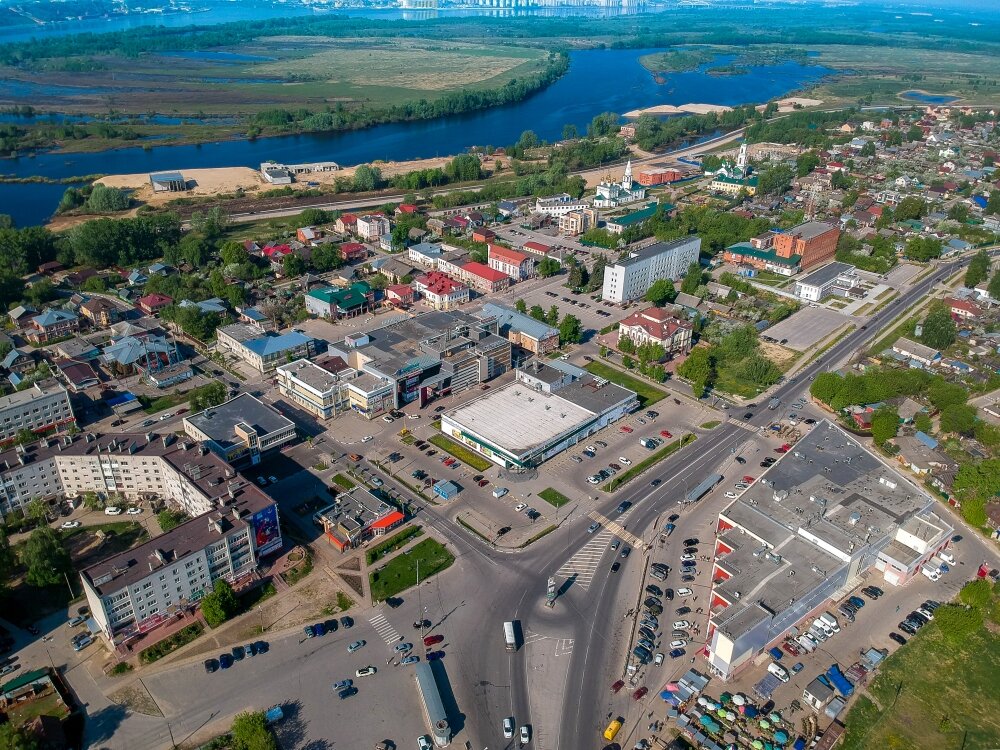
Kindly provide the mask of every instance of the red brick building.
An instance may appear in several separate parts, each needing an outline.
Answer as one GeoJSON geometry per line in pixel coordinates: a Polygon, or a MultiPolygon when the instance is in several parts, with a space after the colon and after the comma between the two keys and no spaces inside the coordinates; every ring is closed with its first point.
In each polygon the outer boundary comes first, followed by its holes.
{"type": "Polygon", "coordinates": [[[795,255],[801,256],[800,265],[803,270],[819,265],[834,257],[840,233],[839,229],[832,225],[822,222],[810,221],[774,235],[773,246],[777,257],[789,258],[795,255]]]}
{"type": "Polygon", "coordinates": [[[361,243],[353,242],[349,242],[341,244],[340,249],[341,256],[344,261],[348,263],[363,260],[368,257],[368,250],[367,246],[361,243]]]}

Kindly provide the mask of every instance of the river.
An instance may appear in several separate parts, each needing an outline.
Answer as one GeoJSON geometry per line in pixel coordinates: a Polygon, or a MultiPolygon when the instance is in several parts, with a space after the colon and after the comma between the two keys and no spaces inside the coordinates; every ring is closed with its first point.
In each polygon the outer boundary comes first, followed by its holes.
{"type": "MultiPolygon", "coordinates": [[[[704,71],[717,62],[713,61],[694,71],[667,74],[659,85],[637,59],[653,50],[586,50],[572,52],[569,71],[552,85],[525,100],[507,106],[426,121],[381,125],[358,131],[308,134],[251,140],[241,139],[198,145],[129,148],[96,153],[67,154],[49,153],[0,162],[0,173],[61,178],[93,174],[135,173],[231,166],[258,166],[262,161],[303,162],[332,160],[347,165],[376,160],[402,160],[457,154],[475,145],[505,145],[515,142],[523,130],[532,129],[545,140],[559,139],[564,124],[573,123],[583,132],[593,116],[605,111],[621,112],[659,104],[703,103],[725,105],[767,102],[834,72],[824,67],[788,62],[776,65],[748,67],[743,75],[711,76],[704,71]]],[[[19,184],[0,184],[0,212],[12,215],[19,226],[44,223],[55,209],[66,185],[41,183],[19,184]]]]}

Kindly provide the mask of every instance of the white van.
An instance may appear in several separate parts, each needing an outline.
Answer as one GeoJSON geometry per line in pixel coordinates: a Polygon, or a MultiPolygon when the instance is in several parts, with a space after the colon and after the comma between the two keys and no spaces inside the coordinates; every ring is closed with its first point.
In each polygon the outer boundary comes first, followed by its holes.
{"type": "Polygon", "coordinates": [[[813,623],[813,627],[820,631],[829,638],[835,633],[830,626],[826,622],[820,618],[816,618],[813,623]]]}
{"type": "Polygon", "coordinates": [[[771,662],[768,667],[767,671],[783,682],[788,682],[790,678],[788,671],[782,666],[775,662],[771,662]]]}
{"type": "Polygon", "coordinates": [[[945,550],[939,552],[937,557],[946,563],[950,565],[954,565],[956,561],[954,556],[951,551],[945,550]]]}
{"type": "Polygon", "coordinates": [[[796,639],[796,641],[808,654],[816,650],[817,646],[816,642],[806,634],[804,634],[796,639]]]}
{"type": "Polygon", "coordinates": [[[507,488],[502,487],[498,487],[493,490],[492,494],[494,498],[500,498],[507,494],[508,492],[507,488]]]}
{"type": "Polygon", "coordinates": [[[937,581],[940,577],[940,573],[934,568],[926,566],[920,569],[923,575],[924,575],[932,581],[937,581]]]}
{"type": "Polygon", "coordinates": [[[830,630],[835,633],[840,632],[839,624],[835,616],[828,611],[826,611],[819,616],[819,619],[823,621],[830,630]]]}

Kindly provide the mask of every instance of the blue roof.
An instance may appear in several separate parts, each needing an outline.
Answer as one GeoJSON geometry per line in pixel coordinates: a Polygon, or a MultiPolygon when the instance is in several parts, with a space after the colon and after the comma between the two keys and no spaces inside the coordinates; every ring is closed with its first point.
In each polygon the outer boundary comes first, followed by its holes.
{"type": "Polygon", "coordinates": [[[261,357],[282,352],[309,343],[313,338],[295,331],[275,336],[264,336],[244,342],[244,347],[261,357]]]}
{"type": "Polygon", "coordinates": [[[137,397],[133,394],[129,392],[126,392],[105,400],[108,406],[112,407],[135,401],[137,397]]]}
{"type": "Polygon", "coordinates": [[[33,321],[36,325],[43,326],[53,325],[60,322],[76,320],[77,316],[73,313],[62,310],[49,309],[34,318],[33,321]]]}
{"type": "Polygon", "coordinates": [[[541,340],[558,334],[558,329],[555,328],[510,308],[492,303],[483,304],[482,317],[496,317],[499,327],[508,327],[536,339],[541,340]]]}
{"type": "Polygon", "coordinates": [[[251,320],[260,322],[268,320],[267,318],[261,311],[254,307],[242,309],[242,315],[251,320]]]}
{"type": "Polygon", "coordinates": [[[914,436],[916,439],[929,448],[934,449],[938,447],[938,441],[921,431],[917,431],[914,436]]]}
{"type": "Polygon", "coordinates": [[[16,348],[10,351],[4,358],[2,362],[0,362],[0,366],[9,369],[10,367],[22,353],[16,348]]]}
{"type": "Polygon", "coordinates": [[[974,202],[981,208],[985,208],[988,203],[988,201],[986,197],[980,195],[972,196],[973,203],[974,202]]]}

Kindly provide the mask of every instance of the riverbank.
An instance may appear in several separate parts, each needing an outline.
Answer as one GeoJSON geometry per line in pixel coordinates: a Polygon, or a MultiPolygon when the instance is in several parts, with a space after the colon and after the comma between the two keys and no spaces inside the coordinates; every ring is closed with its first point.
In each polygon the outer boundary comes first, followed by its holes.
{"type": "Polygon", "coordinates": [[[719,113],[731,111],[732,107],[720,105],[694,103],[677,106],[671,105],[657,105],[644,108],[634,109],[624,114],[624,117],[632,119],[637,118],[645,114],[656,115],[695,114],[701,115],[713,112],[719,113]]]}

